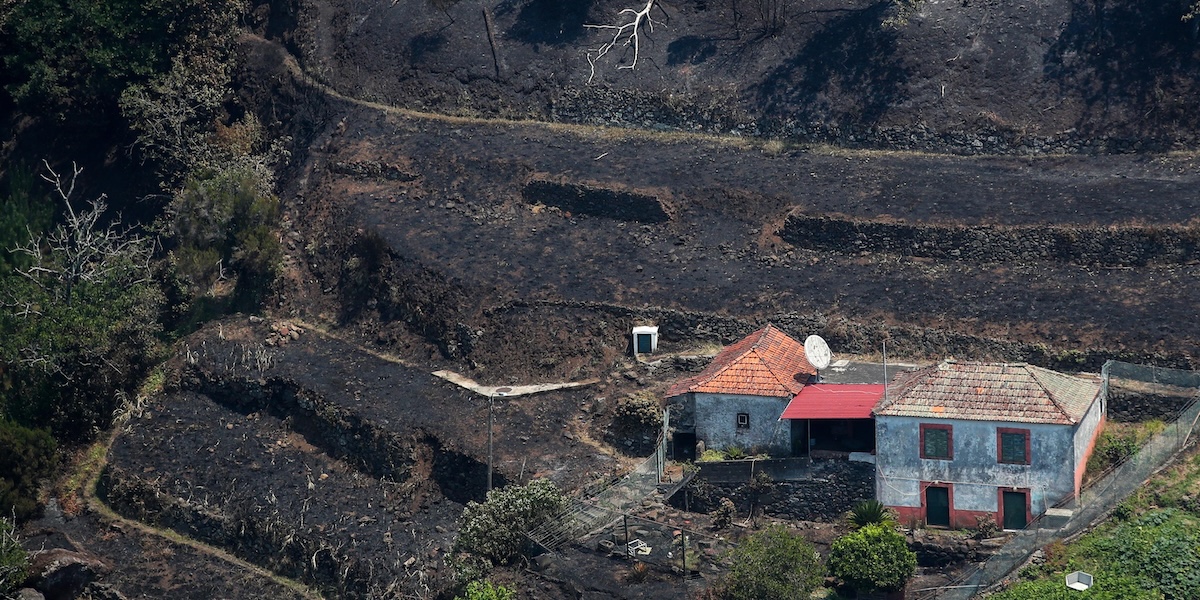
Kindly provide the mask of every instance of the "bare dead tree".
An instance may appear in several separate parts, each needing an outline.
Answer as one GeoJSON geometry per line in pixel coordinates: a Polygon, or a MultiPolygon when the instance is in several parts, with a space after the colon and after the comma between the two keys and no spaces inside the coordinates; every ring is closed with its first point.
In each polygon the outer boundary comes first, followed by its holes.
{"type": "Polygon", "coordinates": [[[604,57],[614,48],[618,46],[625,48],[632,47],[633,53],[633,59],[630,64],[617,66],[618,69],[635,69],[640,55],[641,31],[643,27],[652,32],[656,22],[651,15],[655,8],[666,14],[659,4],[658,0],[645,0],[645,4],[640,8],[626,8],[620,11],[617,16],[624,21],[617,24],[600,25],[596,24],[584,24],[585,28],[604,30],[612,33],[612,39],[596,48],[588,50],[586,55],[590,66],[589,85],[594,79],[597,61],[604,57]]]}
{"type": "Polygon", "coordinates": [[[54,297],[56,290],[61,290],[61,300],[70,306],[74,290],[80,283],[97,283],[125,275],[119,283],[124,286],[132,286],[149,281],[152,247],[150,241],[120,227],[119,218],[106,226],[100,226],[100,220],[108,207],[103,194],[90,202],[92,208],[78,213],[72,204],[77,178],[83,169],[72,162],[72,172],[66,176],[54,171],[47,161],[43,161],[47,173],[40,176],[51,184],[66,208],[66,222],[44,236],[31,236],[30,241],[11,250],[29,256],[32,260],[31,266],[16,271],[54,297]]]}

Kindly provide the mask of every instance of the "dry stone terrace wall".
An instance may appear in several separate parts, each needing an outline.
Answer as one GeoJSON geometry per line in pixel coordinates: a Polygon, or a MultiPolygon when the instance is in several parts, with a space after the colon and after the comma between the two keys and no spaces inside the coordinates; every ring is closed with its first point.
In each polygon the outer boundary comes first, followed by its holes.
{"type": "MultiPolygon", "coordinates": [[[[436,436],[421,430],[401,433],[381,426],[346,408],[292,382],[274,378],[260,382],[232,377],[219,378],[200,372],[189,381],[194,388],[232,410],[244,413],[263,411],[287,420],[291,428],[305,435],[307,439],[332,456],[345,461],[375,477],[402,484],[414,476],[413,469],[425,462],[432,472],[416,474],[421,477],[431,476],[446,497],[457,502],[483,501],[485,492],[480,483],[486,480],[486,465],[475,458],[446,448],[436,436]]],[[[497,485],[504,486],[508,480],[498,471],[493,477],[497,485]]]]}
{"type": "Polygon", "coordinates": [[[115,444],[97,490],[102,498],[123,515],[167,528],[220,547],[275,572],[301,580],[334,596],[350,598],[377,598],[394,583],[410,594],[437,579],[441,553],[451,545],[449,527],[461,511],[461,504],[447,501],[430,482],[416,479],[403,483],[379,481],[324,453],[290,428],[293,421],[266,412],[237,412],[201,394],[183,392],[162,396],[146,415],[133,421],[115,444]]]}
{"type": "MultiPolygon", "coordinates": [[[[660,329],[660,347],[663,352],[674,352],[701,343],[729,344],[770,322],[799,340],[814,332],[824,337],[836,352],[850,354],[874,354],[880,351],[879,340],[886,339],[890,348],[903,348],[905,356],[941,359],[947,356],[973,357],[1026,362],[1061,371],[1097,371],[1109,359],[1179,368],[1191,368],[1190,358],[1180,353],[1171,354],[1119,351],[1103,348],[1061,350],[1041,344],[990,338],[949,330],[896,325],[877,322],[865,323],[818,313],[775,313],[757,321],[707,313],[650,307],[639,308],[599,302],[549,301],[521,301],[510,302],[489,310],[487,315],[499,321],[510,315],[509,323],[536,322],[540,315],[556,313],[567,314],[580,323],[596,320],[621,319],[631,326],[643,321],[656,323],[660,329]]],[[[627,335],[629,329],[621,329],[622,335],[627,335]]]]}
{"type": "Polygon", "coordinates": [[[778,234],[786,241],[801,247],[845,253],[872,252],[986,263],[1018,261],[1046,261],[1086,265],[1113,266],[1139,266],[1165,264],[1186,264],[1200,261],[1200,229],[1171,226],[1067,227],[1016,227],[924,225],[843,219],[792,212],[778,234]]]}
{"type": "Polygon", "coordinates": [[[659,198],[648,194],[589,186],[584,184],[534,179],[524,187],[522,194],[526,202],[533,204],[543,204],[556,207],[568,212],[612,218],[618,220],[648,223],[661,223],[670,220],[667,208],[659,198]]]}
{"type": "MultiPolygon", "coordinates": [[[[778,518],[809,521],[832,522],[838,520],[859,501],[874,498],[875,487],[874,464],[830,460],[813,462],[811,479],[800,481],[774,482],[770,490],[757,498],[757,503],[765,515],[778,518]]],[[[672,506],[696,512],[709,513],[717,507],[721,498],[727,497],[734,501],[740,516],[748,514],[752,500],[752,492],[745,483],[712,483],[697,476],[693,481],[669,500],[672,506]]]]}

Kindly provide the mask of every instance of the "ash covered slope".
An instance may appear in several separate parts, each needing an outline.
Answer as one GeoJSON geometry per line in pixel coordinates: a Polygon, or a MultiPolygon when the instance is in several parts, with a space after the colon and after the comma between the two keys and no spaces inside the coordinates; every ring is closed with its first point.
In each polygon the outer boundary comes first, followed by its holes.
{"type": "Polygon", "coordinates": [[[1182,22],[1179,2],[1053,0],[1021,3],[990,0],[926,0],[902,27],[884,25],[897,14],[890,1],[665,0],[653,14],[660,22],[652,32],[643,29],[637,70],[617,70],[620,59],[629,64],[633,53],[619,47],[598,62],[592,85],[586,52],[612,38],[611,34],[583,26],[618,22],[617,11],[639,2],[512,0],[457,3],[443,13],[422,1],[342,0],[298,0],[292,11],[297,25],[283,34],[308,70],[349,96],[441,112],[727,132],[733,130],[833,140],[841,144],[979,152],[1165,149],[1194,139],[1199,112],[1200,39],[1196,22],[1182,22]]]}

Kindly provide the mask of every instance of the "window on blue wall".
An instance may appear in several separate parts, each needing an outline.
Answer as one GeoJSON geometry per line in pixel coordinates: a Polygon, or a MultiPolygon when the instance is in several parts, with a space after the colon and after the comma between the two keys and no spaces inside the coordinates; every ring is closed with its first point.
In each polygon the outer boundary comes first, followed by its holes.
{"type": "Polygon", "coordinates": [[[736,419],[736,424],[738,429],[748,429],[750,426],[748,413],[738,413],[736,419]]]}
{"type": "Polygon", "coordinates": [[[998,459],[999,463],[1018,464],[1030,464],[1030,439],[1029,430],[1024,429],[998,428],[997,433],[998,459]]]}
{"type": "Polygon", "coordinates": [[[920,424],[920,438],[921,458],[932,459],[951,460],[953,456],[952,429],[951,425],[933,424],[920,424]]]}

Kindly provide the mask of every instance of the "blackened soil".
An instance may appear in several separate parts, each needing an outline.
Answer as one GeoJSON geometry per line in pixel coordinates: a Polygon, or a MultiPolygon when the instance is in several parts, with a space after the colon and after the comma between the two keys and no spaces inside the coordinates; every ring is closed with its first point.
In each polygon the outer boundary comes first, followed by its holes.
{"type": "Polygon", "coordinates": [[[350,597],[369,597],[394,583],[412,591],[420,589],[420,583],[437,581],[440,558],[453,542],[445,527],[461,513],[462,506],[421,490],[430,480],[388,485],[358,472],[332,458],[287,427],[284,420],[262,413],[240,414],[198,394],[183,393],[161,397],[149,414],[135,422],[113,447],[103,489],[109,503],[122,512],[176,529],[190,536],[219,545],[248,560],[333,593],[350,597]],[[183,505],[186,509],[170,508],[168,502],[183,505]]]}
{"type": "MultiPolygon", "coordinates": [[[[267,325],[238,320],[208,327],[189,340],[198,367],[215,379],[261,378],[287,381],[340,410],[349,427],[359,423],[390,433],[416,446],[429,446],[427,478],[438,473],[456,476],[470,472],[482,475],[471,487],[447,482],[452,491],[438,490],[440,494],[481,501],[485,484],[487,443],[488,398],[465,390],[419,369],[367,352],[346,341],[311,330],[283,346],[262,349],[269,354],[269,366],[261,371],[241,358],[248,349],[258,350],[268,333],[267,325]]],[[[581,421],[598,390],[586,387],[499,399],[495,405],[494,461],[499,475],[509,481],[525,481],[537,477],[549,477],[566,489],[621,471],[619,465],[600,448],[582,440],[585,426],[581,421]]],[[[303,427],[298,417],[293,419],[295,428],[303,427]]]]}
{"type": "Polygon", "coordinates": [[[285,600],[302,600],[306,597],[256,572],[193,547],[150,532],[134,524],[111,520],[92,511],[73,518],[49,517],[28,525],[24,542],[27,548],[36,550],[60,548],[99,556],[112,570],[96,581],[128,599],[177,598],[184,600],[211,600],[217,598],[232,600],[256,600],[267,598],[285,600]]]}
{"type": "MultiPolygon", "coordinates": [[[[1200,291],[1200,267],[1189,264],[1126,268],[1033,261],[978,263],[859,252],[848,239],[845,253],[792,248],[775,234],[791,209],[907,223],[1122,225],[1190,222],[1197,208],[1195,159],[1186,156],[1017,159],[803,151],[769,154],[756,145],[693,137],[626,135],[603,130],[439,120],[363,109],[349,111],[339,125],[313,146],[305,185],[294,192],[305,199],[290,206],[306,237],[320,246],[312,260],[321,288],[339,289],[344,257],[335,250],[337,238],[355,230],[378,235],[395,255],[440,275],[440,283],[466,300],[452,312],[473,331],[482,331],[468,357],[478,365],[502,366],[492,374],[514,373],[546,377],[581,377],[603,372],[607,355],[598,348],[566,370],[541,369],[521,356],[538,355],[551,364],[559,350],[565,356],[633,323],[565,310],[552,315],[547,329],[501,330],[480,314],[511,300],[672,309],[727,316],[751,323],[805,317],[811,322],[879,323],[1042,345],[1056,352],[1088,351],[1188,363],[1200,334],[1191,299],[1200,291]],[[526,182],[546,175],[654,195],[674,207],[671,221],[651,225],[527,204],[520,195],[526,182]],[[418,178],[406,183],[333,174],[323,166],[331,161],[376,160],[401,165],[418,178]],[[518,352],[496,356],[508,335],[531,342],[518,352]]],[[[962,350],[935,344],[894,349],[904,354],[935,356],[962,350]]],[[[601,346],[622,352],[625,338],[609,338],[601,346]]],[[[703,330],[672,333],[684,339],[705,339],[703,330]]],[[[1024,358],[976,349],[977,357],[1024,358]]],[[[446,307],[420,307],[426,313],[446,307]]]]}
{"type": "Polygon", "coordinates": [[[1197,22],[1182,22],[1180,2],[1054,0],[1018,3],[991,0],[927,0],[903,27],[891,28],[883,23],[897,15],[888,0],[761,2],[663,0],[653,30],[643,29],[636,70],[632,48],[619,46],[596,63],[594,80],[586,53],[612,38],[612,32],[585,28],[586,24],[619,23],[618,11],[639,2],[508,0],[456,4],[443,13],[429,3],[368,0],[302,0],[291,27],[275,36],[299,51],[306,69],[351,97],[438,112],[720,132],[770,133],[886,148],[948,149],[965,152],[1137,150],[1194,142],[1200,115],[1197,110],[1200,52],[1197,22]]]}

